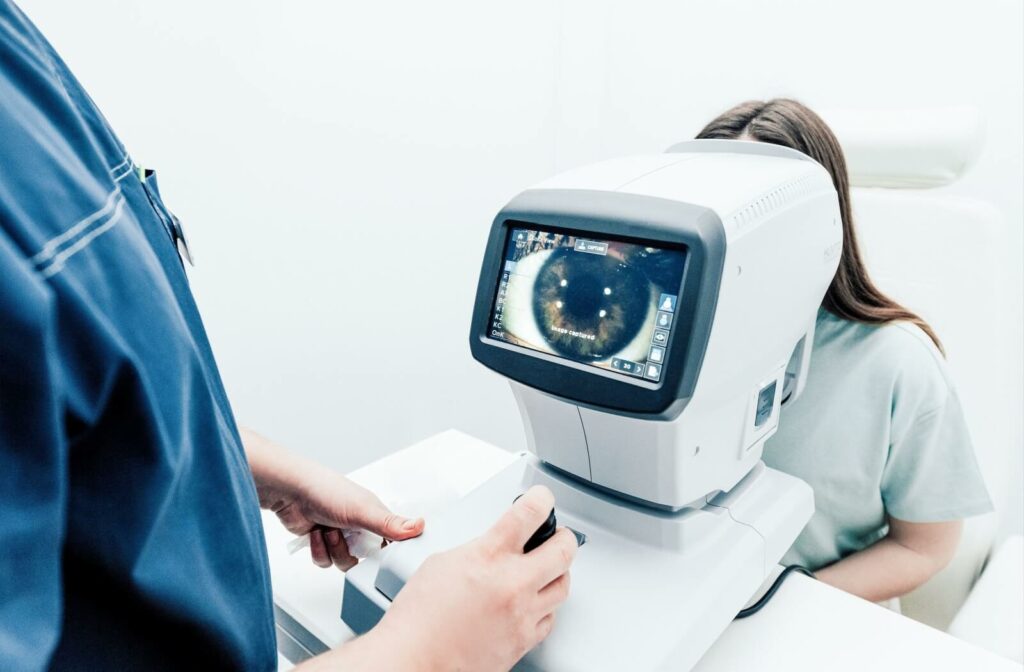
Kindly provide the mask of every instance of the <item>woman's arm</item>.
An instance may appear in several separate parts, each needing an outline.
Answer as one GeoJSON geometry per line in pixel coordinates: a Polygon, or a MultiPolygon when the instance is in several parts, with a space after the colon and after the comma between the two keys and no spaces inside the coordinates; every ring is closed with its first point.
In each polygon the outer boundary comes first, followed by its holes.
{"type": "Polygon", "coordinates": [[[904,595],[924,583],[948,564],[958,544],[962,527],[962,521],[930,523],[915,523],[889,518],[889,533],[876,543],[816,572],[817,578],[828,584],[873,602],[878,602],[904,595]]]}

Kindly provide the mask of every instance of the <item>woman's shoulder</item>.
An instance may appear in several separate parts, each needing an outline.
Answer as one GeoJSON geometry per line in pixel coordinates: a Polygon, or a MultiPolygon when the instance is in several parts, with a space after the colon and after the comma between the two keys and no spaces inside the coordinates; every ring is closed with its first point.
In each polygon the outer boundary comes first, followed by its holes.
{"type": "Polygon", "coordinates": [[[900,396],[916,398],[920,403],[937,407],[941,405],[952,391],[953,386],[944,357],[930,337],[918,325],[905,321],[897,321],[876,325],[846,320],[827,313],[823,310],[816,327],[821,331],[821,341],[816,337],[815,344],[837,356],[851,369],[857,368],[870,373],[871,377],[892,386],[893,392],[900,396]]]}

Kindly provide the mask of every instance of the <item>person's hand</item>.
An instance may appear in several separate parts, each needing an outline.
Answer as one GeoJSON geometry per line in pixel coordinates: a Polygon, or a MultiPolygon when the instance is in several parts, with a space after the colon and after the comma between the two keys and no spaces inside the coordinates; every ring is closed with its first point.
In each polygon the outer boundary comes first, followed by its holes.
{"type": "Polygon", "coordinates": [[[251,431],[243,430],[242,435],[261,506],[274,511],[287,529],[296,534],[310,533],[310,549],[313,562],[321,567],[335,566],[346,571],[358,562],[349,550],[341,530],[361,529],[374,533],[389,541],[406,539],[420,535],[425,527],[423,519],[408,519],[391,512],[375,495],[338,473],[326,467],[290,454],[251,431]]]}
{"type": "Polygon", "coordinates": [[[313,562],[320,567],[335,566],[344,571],[355,565],[358,561],[350,552],[342,531],[359,529],[375,533],[389,542],[418,536],[424,529],[423,518],[411,519],[405,518],[390,511],[374,494],[334,471],[320,467],[306,475],[291,492],[274,497],[270,506],[287,529],[296,534],[310,533],[310,551],[313,562]]]}
{"type": "Polygon", "coordinates": [[[414,670],[508,670],[531,649],[548,636],[554,624],[555,611],[569,595],[569,568],[577,552],[577,540],[570,530],[560,527],[554,536],[529,553],[522,552],[525,543],[547,518],[555,502],[552,493],[544,487],[535,486],[513,504],[510,510],[483,536],[461,547],[429,557],[405,585],[377,627],[357,642],[364,653],[375,652],[391,669],[414,670]]]}

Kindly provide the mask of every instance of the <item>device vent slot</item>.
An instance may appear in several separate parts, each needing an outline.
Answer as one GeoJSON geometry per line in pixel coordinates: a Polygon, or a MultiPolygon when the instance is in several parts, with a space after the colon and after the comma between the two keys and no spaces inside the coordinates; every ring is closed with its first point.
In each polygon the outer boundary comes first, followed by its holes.
{"type": "Polygon", "coordinates": [[[732,218],[735,229],[742,230],[765,217],[772,212],[808,194],[812,183],[811,176],[806,176],[777,188],[745,206],[736,212],[732,218]]]}

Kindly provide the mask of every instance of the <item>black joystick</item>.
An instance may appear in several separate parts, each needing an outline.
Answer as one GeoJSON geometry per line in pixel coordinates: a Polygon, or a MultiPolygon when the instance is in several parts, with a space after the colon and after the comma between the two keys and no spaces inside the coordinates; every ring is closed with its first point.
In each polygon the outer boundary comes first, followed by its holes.
{"type": "MultiPolygon", "coordinates": [[[[541,545],[555,534],[557,527],[557,522],[554,508],[552,508],[545,522],[533,533],[524,546],[524,553],[528,553],[541,545]]],[[[523,495],[520,495],[515,498],[514,502],[523,495]]]]}

